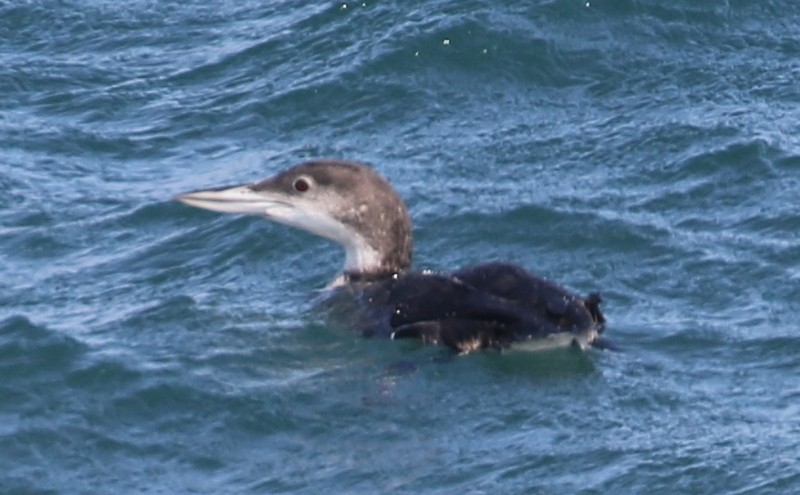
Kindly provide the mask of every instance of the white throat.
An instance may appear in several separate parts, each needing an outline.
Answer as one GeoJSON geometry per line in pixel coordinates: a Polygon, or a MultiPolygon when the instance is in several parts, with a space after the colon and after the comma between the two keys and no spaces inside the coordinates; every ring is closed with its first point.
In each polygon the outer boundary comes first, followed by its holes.
{"type": "Polygon", "coordinates": [[[381,260],[378,252],[365,241],[363,237],[351,231],[352,236],[347,244],[341,244],[345,250],[345,260],[343,270],[344,272],[365,273],[379,270],[381,267],[381,260]]]}
{"type": "Polygon", "coordinates": [[[379,252],[367,242],[365,238],[350,227],[337,220],[325,212],[310,208],[299,208],[295,205],[289,205],[285,203],[273,203],[263,209],[263,214],[272,220],[292,226],[331,240],[341,245],[345,252],[345,258],[343,272],[358,273],[367,273],[381,270],[381,258],[379,252]]]}

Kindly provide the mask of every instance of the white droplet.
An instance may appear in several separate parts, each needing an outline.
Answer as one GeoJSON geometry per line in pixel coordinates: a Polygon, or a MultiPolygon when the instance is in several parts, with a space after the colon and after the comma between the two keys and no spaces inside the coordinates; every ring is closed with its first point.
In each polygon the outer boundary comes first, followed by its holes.
{"type": "Polygon", "coordinates": [[[588,9],[590,7],[590,3],[588,0],[585,5],[588,9]]]}
{"type": "Polygon", "coordinates": [[[416,51],[414,55],[418,57],[419,55],[419,51],[416,51]]]}
{"type": "Polygon", "coordinates": [[[344,10],[348,9],[347,8],[347,4],[345,3],[344,3],[341,5],[341,9],[344,10]]]}
{"type": "Polygon", "coordinates": [[[448,39],[444,39],[443,41],[443,45],[448,45],[450,44],[450,40],[448,39]]]}

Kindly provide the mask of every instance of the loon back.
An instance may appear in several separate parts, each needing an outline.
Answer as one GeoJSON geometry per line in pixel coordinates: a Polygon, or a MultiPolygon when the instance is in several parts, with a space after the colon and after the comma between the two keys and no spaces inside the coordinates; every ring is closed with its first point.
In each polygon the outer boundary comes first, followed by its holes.
{"type": "Polygon", "coordinates": [[[460,353],[489,348],[526,347],[531,350],[571,346],[585,348],[599,342],[599,334],[603,332],[605,320],[599,308],[600,298],[596,295],[582,298],[513,264],[494,262],[470,266],[449,275],[438,274],[410,273],[392,280],[369,284],[362,289],[365,298],[388,314],[388,324],[381,324],[376,331],[391,331],[390,337],[394,339],[418,339],[428,343],[444,345],[460,353]]]}

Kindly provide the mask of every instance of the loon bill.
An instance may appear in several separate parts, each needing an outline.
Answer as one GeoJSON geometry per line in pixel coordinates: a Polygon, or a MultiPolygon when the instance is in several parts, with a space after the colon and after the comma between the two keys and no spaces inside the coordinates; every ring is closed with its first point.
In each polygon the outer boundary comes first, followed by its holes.
{"type": "Polygon", "coordinates": [[[402,199],[385,179],[368,166],[350,161],[318,160],[302,163],[264,180],[247,184],[196,191],[179,195],[175,199],[188,205],[220,212],[254,214],[310,232],[337,242],[345,249],[345,260],[342,274],[334,283],[357,294],[380,323],[366,330],[364,334],[403,339],[409,338],[446,346],[459,353],[488,348],[505,348],[513,345],[528,348],[607,346],[601,336],[605,320],[599,308],[601,300],[597,294],[580,297],[513,264],[493,262],[471,266],[447,275],[410,272],[412,245],[411,220],[402,199]]]}

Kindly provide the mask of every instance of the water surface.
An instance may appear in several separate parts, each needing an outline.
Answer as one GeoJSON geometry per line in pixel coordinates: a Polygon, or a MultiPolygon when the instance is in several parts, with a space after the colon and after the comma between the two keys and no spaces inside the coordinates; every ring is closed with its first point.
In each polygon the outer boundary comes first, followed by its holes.
{"type": "Polygon", "coordinates": [[[791,493],[800,490],[800,343],[797,321],[800,267],[800,6],[788,0],[712,2],[627,0],[364,2],[79,2],[0,2],[0,464],[0,491],[7,493],[677,493],[791,493]],[[216,215],[170,201],[180,191],[258,179],[305,159],[323,156],[370,162],[396,185],[414,215],[417,269],[449,270],[486,259],[513,261],[581,293],[602,291],[609,335],[624,352],[488,353],[448,359],[436,348],[366,339],[321,317],[313,302],[343,261],[341,252],[325,241],[256,218],[216,215]]]}

